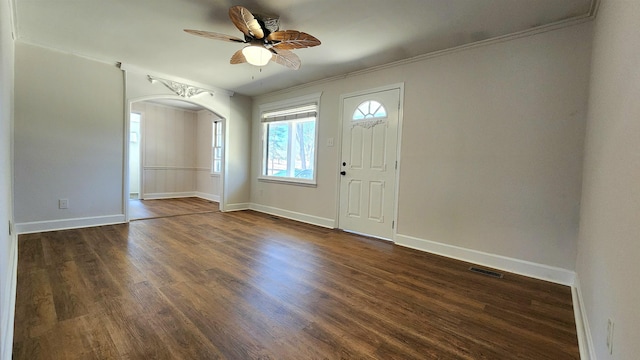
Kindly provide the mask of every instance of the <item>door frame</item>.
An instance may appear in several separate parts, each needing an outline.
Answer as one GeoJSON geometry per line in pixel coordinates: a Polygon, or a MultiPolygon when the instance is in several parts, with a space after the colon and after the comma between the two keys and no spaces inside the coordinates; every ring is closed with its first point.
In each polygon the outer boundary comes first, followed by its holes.
{"type": "MultiPolygon", "coordinates": [[[[397,89],[399,90],[399,103],[396,148],[396,154],[397,168],[395,174],[394,199],[392,219],[394,225],[392,228],[392,237],[390,240],[395,243],[398,226],[398,205],[399,185],[401,165],[401,145],[403,122],[404,96],[404,82],[385,85],[379,87],[366,89],[348,93],[341,94],[339,100],[339,115],[340,113],[338,144],[338,158],[336,162],[335,172],[336,180],[336,228],[342,229],[340,222],[341,178],[340,171],[341,171],[343,135],[344,122],[351,119],[344,119],[344,100],[350,97],[361,96],[374,93],[397,89]]],[[[372,237],[376,237],[375,235],[367,234],[361,234],[372,237]]]]}
{"type": "MultiPolygon", "coordinates": [[[[143,112],[137,112],[130,109],[128,116],[129,116],[128,124],[129,128],[128,131],[129,137],[127,140],[128,147],[127,152],[127,159],[128,165],[126,178],[128,179],[126,192],[128,193],[126,198],[130,199],[130,187],[131,185],[130,180],[131,173],[130,175],[131,147],[130,137],[131,133],[131,113],[138,113],[140,116],[140,122],[139,126],[140,128],[138,142],[139,146],[138,151],[139,155],[138,174],[138,200],[143,200],[143,189],[144,161],[143,157],[144,153],[143,151],[144,145],[143,141],[144,141],[143,131],[144,125],[144,117],[145,117],[143,112]]],[[[127,206],[127,211],[128,209],[128,204],[127,206]]],[[[127,212],[127,217],[128,215],[128,210],[127,212]]]]}
{"type": "MultiPolygon", "coordinates": [[[[132,111],[132,104],[138,102],[142,102],[150,100],[159,99],[178,100],[196,105],[216,114],[224,121],[223,128],[223,144],[222,165],[220,177],[219,192],[220,190],[219,208],[223,211],[226,202],[227,178],[228,172],[227,163],[228,156],[227,147],[228,141],[227,122],[228,118],[222,115],[210,106],[201,103],[192,99],[186,99],[180,96],[166,95],[149,95],[125,100],[124,142],[123,177],[123,211],[126,223],[130,222],[129,201],[129,183],[130,179],[129,168],[129,162],[130,156],[129,152],[130,130],[130,115],[132,111]]],[[[144,189],[144,153],[143,149],[144,141],[144,133],[143,129],[144,113],[141,119],[141,128],[140,135],[141,141],[140,145],[141,157],[140,165],[141,169],[140,178],[140,199],[144,189]]]]}

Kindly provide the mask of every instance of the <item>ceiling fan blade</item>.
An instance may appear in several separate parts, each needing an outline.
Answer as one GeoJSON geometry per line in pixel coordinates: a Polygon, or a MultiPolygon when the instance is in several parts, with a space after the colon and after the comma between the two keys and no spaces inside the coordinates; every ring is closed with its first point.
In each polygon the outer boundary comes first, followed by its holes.
{"type": "Polygon", "coordinates": [[[272,48],[271,50],[273,54],[271,60],[279,64],[287,67],[294,70],[298,70],[301,65],[301,61],[297,55],[290,51],[279,49],[277,51],[272,48]]]}
{"type": "Polygon", "coordinates": [[[205,31],[186,29],[184,29],[184,31],[190,34],[204,37],[210,39],[226,41],[230,42],[234,42],[245,43],[245,40],[232,36],[228,35],[205,31]]]}
{"type": "Polygon", "coordinates": [[[230,60],[230,64],[235,64],[246,63],[247,61],[242,51],[242,48],[234,53],[230,60]]]}
{"type": "Polygon", "coordinates": [[[277,31],[270,34],[267,38],[267,40],[274,43],[273,48],[280,50],[288,50],[302,48],[312,47],[320,45],[321,43],[318,39],[311,35],[306,33],[294,30],[285,30],[283,31],[277,31]]]}
{"type": "Polygon", "coordinates": [[[257,20],[250,11],[245,8],[241,6],[234,6],[229,9],[229,16],[232,21],[237,28],[246,35],[253,38],[257,39],[261,39],[265,36],[261,26],[257,20]]]}

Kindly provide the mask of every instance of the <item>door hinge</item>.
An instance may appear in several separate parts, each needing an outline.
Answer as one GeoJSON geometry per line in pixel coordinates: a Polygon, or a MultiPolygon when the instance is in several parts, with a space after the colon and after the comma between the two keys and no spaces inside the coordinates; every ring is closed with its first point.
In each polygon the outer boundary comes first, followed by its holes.
{"type": "Polygon", "coordinates": [[[395,164],[395,168],[397,171],[398,167],[398,162],[396,159],[395,164]]]}
{"type": "Polygon", "coordinates": [[[395,227],[395,221],[392,221],[392,229],[396,228],[395,227]]]}

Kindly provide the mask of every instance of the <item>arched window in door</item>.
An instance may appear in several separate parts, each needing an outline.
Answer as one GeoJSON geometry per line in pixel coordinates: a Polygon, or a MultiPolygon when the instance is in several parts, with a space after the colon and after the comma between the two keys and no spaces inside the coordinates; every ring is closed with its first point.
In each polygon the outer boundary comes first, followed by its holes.
{"type": "Polygon", "coordinates": [[[384,106],[380,103],[374,100],[368,100],[361,103],[354,111],[352,117],[352,121],[357,121],[361,120],[370,119],[387,118],[387,112],[384,106]]]}

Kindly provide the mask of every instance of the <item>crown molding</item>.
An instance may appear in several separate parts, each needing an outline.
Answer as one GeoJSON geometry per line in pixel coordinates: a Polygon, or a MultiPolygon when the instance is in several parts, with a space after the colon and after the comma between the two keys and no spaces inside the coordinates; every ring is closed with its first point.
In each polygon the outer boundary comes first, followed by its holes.
{"type": "Polygon", "coordinates": [[[106,60],[89,56],[83,54],[62,49],[42,44],[31,40],[26,38],[21,37],[16,39],[16,43],[37,47],[44,49],[61,54],[68,55],[108,65],[113,66],[118,66],[119,64],[118,62],[106,60]]]}
{"type": "Polygon", "coordinates": [[[548,24],[539,26],[521,31],[474,42],[461,45],[450,48],[430,52],[413,57],[375,66],[365,69],[337,75],[271,92],[254,96],[255,98],[259,98],[279,95],[338,80],[370,73],[382,70],[401,66],[459,52],[480,47],[487,46],[512,40],[523,38],[578,25],[594,20],[597,14],[601,0],[591,0],[589,12],[582,15],[548,24]]]}

